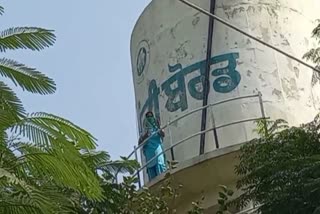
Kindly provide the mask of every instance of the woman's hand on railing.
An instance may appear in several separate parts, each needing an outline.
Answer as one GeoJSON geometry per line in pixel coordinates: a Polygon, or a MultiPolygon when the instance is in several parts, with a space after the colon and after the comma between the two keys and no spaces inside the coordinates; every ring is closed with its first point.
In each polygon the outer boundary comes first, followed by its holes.
{"type": "Polygon", "coordinates": [[[163,139],[165,137],[165,133],[163,129],[162,128],[159,132],[160,135],[163,139]]]}

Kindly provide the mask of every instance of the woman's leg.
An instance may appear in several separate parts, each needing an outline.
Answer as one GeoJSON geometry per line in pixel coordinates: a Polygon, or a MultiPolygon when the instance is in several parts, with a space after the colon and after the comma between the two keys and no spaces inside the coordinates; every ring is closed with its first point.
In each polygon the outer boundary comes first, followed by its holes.
{"type": "Polygon", "coordinates": [[[158,167],[154,166],[153,167],[149,167],[147,168],[147,172],[149,180],[150,181],[155,178],[158,174],[157,173],[157,169],[156,168],[158,167]]]}
{"type": "Polygon", "coordinates": [[[165,154],[163,153],[163,149],[161,145],[158,148],[156,153],[159,154],[158,159],[157,157],[156,171],[157,175],[159,175],[166,171],[166,163],[165,154]]]}

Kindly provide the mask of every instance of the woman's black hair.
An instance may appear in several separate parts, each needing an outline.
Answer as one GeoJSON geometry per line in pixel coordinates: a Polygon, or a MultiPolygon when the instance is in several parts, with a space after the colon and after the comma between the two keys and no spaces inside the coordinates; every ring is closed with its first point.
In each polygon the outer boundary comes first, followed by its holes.
{"type": "Polygon", "coordinates": [[[149,112],[146,112],[145,116],[149,115],[150,113],[153,117],[154,116],[152,111],[147,111],[149,112]]]}

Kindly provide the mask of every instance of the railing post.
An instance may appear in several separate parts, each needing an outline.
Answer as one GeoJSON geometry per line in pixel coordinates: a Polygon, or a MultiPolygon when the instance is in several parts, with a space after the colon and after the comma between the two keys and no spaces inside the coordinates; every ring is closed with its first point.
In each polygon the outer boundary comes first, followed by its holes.
{"type": "Polygon", "coordinates": [[[263,93],[259,92],[258,91],[259,101],[261,112],[262,118],[265,118],[265,114],[263,105],[262,94],[263,93]]]}
{"type": "Polygon", "coordinates": [[[215,120],[215,119],[212,108],[214,107],[210,107],[210,111],[212,122],[212,128],[214,128],[213,130],[213,134],[215,143],[216,149],[219,149],[219,143],[217,131],[215,127],[216,127],[215,120]]]}
{"type": "Polygon", "coordinates": [[[259,98],[259,102],[261,113],[262,118],[263,118],[265,133],[266,137],[268,134],[268,129],[266,119],[265,112],[263,104],[262,94],[259,90],[258,94],[259,98]]]}
{"type": "Polygon", "coordinates": [[[168,127],[169,136],[170,140],[170,146],[171,158],[173,162],[175,159],[173,147],[172,133],[171,132],[170,125],[166,126],[168,127]]]}
{"type": "MultiPolygon", "coordinates": [[[[138,180],[139,190],[141,188],[141,184],[140,173],[139,169],[137,169],[137,174],[138,180]]],[[[138,159],[137,148],[135,145],[134,148],[135,159],[138,163],[138,159]]]]}

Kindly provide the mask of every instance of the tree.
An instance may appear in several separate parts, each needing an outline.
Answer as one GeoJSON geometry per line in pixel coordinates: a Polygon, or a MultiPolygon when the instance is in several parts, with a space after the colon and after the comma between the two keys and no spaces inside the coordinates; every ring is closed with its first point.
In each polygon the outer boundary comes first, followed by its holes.
{"type": "Polygon", "coordinates": [[[159,189],[151,191],[150,189],[145,187],[138,191],[136,189],[134,183],[136,183],[136,178],[130,177],[125,178],[123,183],[119,188],[122,193],[124,201],[125,201],[124,206],[122,206],[118,213],[125,214],[137,214],[135,213],[147,214],[151,213],[158,214],[171,214],[176,213],[175,206],[175,200],[179,197],[180,193],[179,192],[183,185],[176,184],[174,177],[171,174],[171,170],[176,167],[177,162],[168,162],[169,171],[165,174],[165,178],[161,185],[159,189]]]}
{"type": "MultiPolygon", "coordinates": [[[[268,133],[261,135],[261,138],[253,140],[241,148],[240,163],[236,167],[236,172],[240,178],[237,183],[237,188],[242,192],[241,196],[228,204],[234,203],[242,208],[248,205],[249,201],[259,206],[258,211],[264,214],[274,214],[278,213],[284,214],[288,213],[293,214],[312,213],[319,209],[320,189],[320,141],[320,116],[317,116],[312,122],[296,127],[287,127],[281,120],[274,122],[268,121],[268,133]]],[[[261,120],[259,123],[261,128],[261,120]]]]}
{"type": "MultiPolygon", "coordinates": [[[[304,55],[303,58],[308,60],[311,61],[316,64],[316,68],[319,69],[320,69],[320,47],[316,47],[318,48],[313,48],[304,55]]],[[[320,20],[317,20],[318,23],[316,27],[312,32],[312,38],[316,39],[318,42],[319,45],[320,43],[320,20]]],[[[312,85],[314,85],[319,82],[320,78],[320,74],[318,72],[314,71],[313,70],[312,85]]]]}
{"type": "MultiPolygon", "coordinates": [[[[5,80],[10,80],[17,86],[28,92],[45,95],[55,92],[56,86],[53,80],[35,69],[11,59],[0,58],[0,172],[0,213],[72,213],[79,199],[79,195],[84,196],[94,201],[102,200],[103,196],[97,175],[86,163],[88,154],[92,153],[96,146],[96,139],[88,132],[69,121],[57,116],[43,112],[27,114],[21,101],[10,87],[6,86],[5,80]]],[[[0,33],[0,52],[4,53],[8,50],[28,49],[34,51],[39,51],[54,44],[55,36],[52,30],[35,27],[18,27],[5,30],[0,33]]],[[[0,6],[0,15],[4,10],[0,6]]]]}
{"type": "MultiPolygon", "coordinates": [[[[108,152],[94,152],[83,154],[85,162],[86,162],[99,179],[100,185],[103,191],[103,200],[99,201],[93,200],[88,197],[84,195],[80,196],[80,203],[76,207],[76,212],[81,214],[85,214],[89,213],[93,214],[114,213],[119,213],[121,208],[124,204],[129,202],[125,200],[125,195],[128,194],[123,188],[124,187],[124,183],[119,184],[115,183],[115,174],[120,172],[121,173],[128,173],[133,174],[135,170],[140,165],[134,160],[129,160],[126,158],[122,157],[121,160],[115,161],[111,161],[108,152]]],[[[125,178],[125,183],[129,183],[129,178],[125,178]]]]}
{"type": "MultiPolygon", "coordinates": [[[[56,87],[53,80],[35,69],[10,59],[2,58],[0,64],[0,113],[0,213],[18,214],[41,213],[81,213],[85,214],[118,213],[126,214],[133,213],[173,213],[173,209],[169,205],[170,197],[173,201],[177,196],[177,189],[171,187],[169,177],[166,184],[159,193],[153,193],[145,188],[139,192],[135,186],[135,179],[129,176],[124,178],[124,182],[119,184],[114,183],[114,173],[119,172],[132,174],[139,165],[135,162],[123,158],[119,161],[111,161],[107,152],[95,152],[96,139],[89,133],[66,119],[43,112],[27,114],[21,101],[10,87],[6,85],[4,80],[9,79],[17,86],[28,92],[40,94],[50,94],[55,92],[56,87]]],[[[0,51],[23,49],[36,50],[38,51],[50,46],[56,41],[53,31],[41,28],[31,27],[21,27],[19,28],[11,28],[0,33],[0,51]]],[[[193,203],[194,209],[189,213],[198,214],[202,210],[199,203],[193,203]]],[[[0,14],[4,9],[0,7],[0,14]]]]}
{"type": "MultiPolygon", "coordinates": [[[[182,186],[176,183],[174,178],[171,174],[171,169],[166,173],[164,181],[162,181],[162,185],[156,190],[151,190],[146,187],[138,190],[135,184],[137,183],[137,178],[132,176],[133,174],[139,166],[135,161],[130,161],[124,158],[118,166],[114,170],[106,169],[106,171],[102,170],[102,174],[100,176],[101,185],[104,191],[105,196],[103,201],[96,203],[86,199],[82,200],[80,211],[79,213],[84,213],[101,214],[105,213],[130,214],[147,214],[151,213],[156,214],[171,214],[176,213],[175,206],[176,199],[180,196],[180,190],[182,186]],[[120,172],[128,172],[132,175],[123,177],[123,182],[118,184],[114,182],[114,173],[119,171],[121,168],[120,172]],[[111,174],[108,172],[114,172],[111,174]]],[[[192,209],[187,213],[192,214],[202,214],[203,210],[201,206],[201,199],[200,201],[191,203],[192,209]]],[[[176,162],[168,162],[169,169],[175,168],[176,162]]],[[[114,162],[110,164],[113,165],[118,162],[114,162]]]]}
{"type": "MultiPolygon", "coordinates": [[[[256,206],[256,211],[263,214],[274,213],[285,214],[320,213],[320,151],[319,133],[320,125],[320,116],[318,115],[312,122],[296,127],[288,127],[283,120],[272,121],[262,120],[257,122],[258,127],[256,131],[260,134],[260,138],[251,141],[240,149],[240,162],[235,169],[240,178],[237,183],[237,189],[242,192],[241,196],[235,199],[224,197],[221,200],[219,213],[226,213],[229,207],[235,205],[242,209],[251,202],[256,206]]],[[[320,70],[320,47],[311,49],[302,57],[316,64],[316,68],[320,70]]],[[[312,33],[312,37],[316,39],[320,45],[320,19],[312,33]]],[[[312,81],[313,86],[319,81],[320,74],[314,70],[312,81]]]]}

